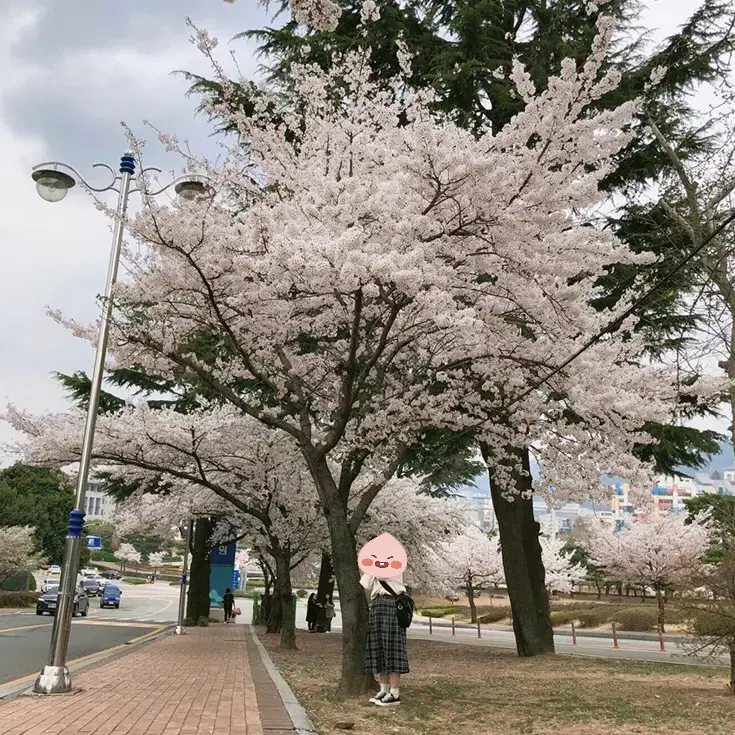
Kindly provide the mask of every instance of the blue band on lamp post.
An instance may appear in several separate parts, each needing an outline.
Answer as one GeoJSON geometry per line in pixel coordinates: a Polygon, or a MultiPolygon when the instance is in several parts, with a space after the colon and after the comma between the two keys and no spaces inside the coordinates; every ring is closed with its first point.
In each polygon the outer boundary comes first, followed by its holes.
{"type": "Polygon", "coordinates": [[[132,175],[135,173],[135,158],[129,153],[127,153],[121,157],[120,167],[119,169],[120,173],[128,173],[132,175]]]}
{"type": "Polygon", "coordinates": [[[77,538],[81,537],[84,521],[85,514],[84,511],[78,509],[74,509],[69,513],[67,537],[73,538],[77,538]]]}

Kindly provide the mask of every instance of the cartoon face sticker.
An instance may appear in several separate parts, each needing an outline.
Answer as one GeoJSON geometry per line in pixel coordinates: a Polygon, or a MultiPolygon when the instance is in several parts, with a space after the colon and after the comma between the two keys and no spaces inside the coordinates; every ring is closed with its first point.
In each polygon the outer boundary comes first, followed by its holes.
{"type": "Polygon", "coordinates": [[[360,571],[365,574],[384,580],[394,578],[401,575],[406,571],[407,561],[407,555],[405,550],[395,537],[388,533],[383,533],[365,544],[358,552],[358,560],[360,571]]]}

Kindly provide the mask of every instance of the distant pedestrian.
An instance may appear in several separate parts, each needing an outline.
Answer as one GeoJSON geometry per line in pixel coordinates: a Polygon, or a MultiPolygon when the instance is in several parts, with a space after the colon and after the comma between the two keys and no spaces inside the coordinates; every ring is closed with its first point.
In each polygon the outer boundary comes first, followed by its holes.
{"type": "Polygon", "coordinates": [[[380,690],[370,701],[379,706],[394,706],[400,704],[400,676],[409,672],[406,644],[406,629],[399,625],[395,600],[391,595],[391,590],[396,596],[406,592],[402,575],[386,580],[381,580],[368,574],[362,574],[361,585],[369,591],[371,600],[367,641],[365,650],[364,673],[374,675],[380,686],[380,690]]]}
{"type": "Polygon", "coordinates": [[[223,599],[223,603],[225,619],[226,623],[233,619],[234,596],[232,593],[230,588],[227,588],[224,595],[223,599]]]}
{"type": "Polygon", "coordinates": [[[317,620],[317,616],[316,593],[311,593],[307,602],[307,611],[306,620],[309,632],[313,632],[316,630],[317,620]]]}
{"type": "Polygon", "coordinates": [[[329,632],[331,631],[332,621],[335,616],[335,607],[331,595],[327,600],[325,606],[326,631],[329,632]]]}

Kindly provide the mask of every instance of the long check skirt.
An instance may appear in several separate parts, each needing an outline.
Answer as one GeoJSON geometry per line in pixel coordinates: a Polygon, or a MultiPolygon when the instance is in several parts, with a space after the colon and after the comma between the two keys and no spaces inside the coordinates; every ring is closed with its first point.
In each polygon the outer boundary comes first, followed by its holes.
{"type": "Polygon", "coordinates": [[[373,600],[370,608],[368,632],[364,663],[364,673],[371,674],[399,673],[404,674],[409,673],[409,668],[406,647],[406,630],[400,627],[397,620],[396,607],[394,599],[386,596],[378,595],[373,600]]]}

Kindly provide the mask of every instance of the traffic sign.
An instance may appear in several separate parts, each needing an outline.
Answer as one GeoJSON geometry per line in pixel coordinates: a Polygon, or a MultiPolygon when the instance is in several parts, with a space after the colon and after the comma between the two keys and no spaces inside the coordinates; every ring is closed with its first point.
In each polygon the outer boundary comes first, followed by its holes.
{"type": "Polygon", "coordinates": [[[240,573],[238,569],[233,570],[232,587],[234,589],[239,589],[240,587],[240,573]]]}
{"type": "Polygon", "coordinates": [[[101,537],[95,536],[86,536],[85,542],[86,548],[91,549],[102,549],[102,541],[101,537]]]}

